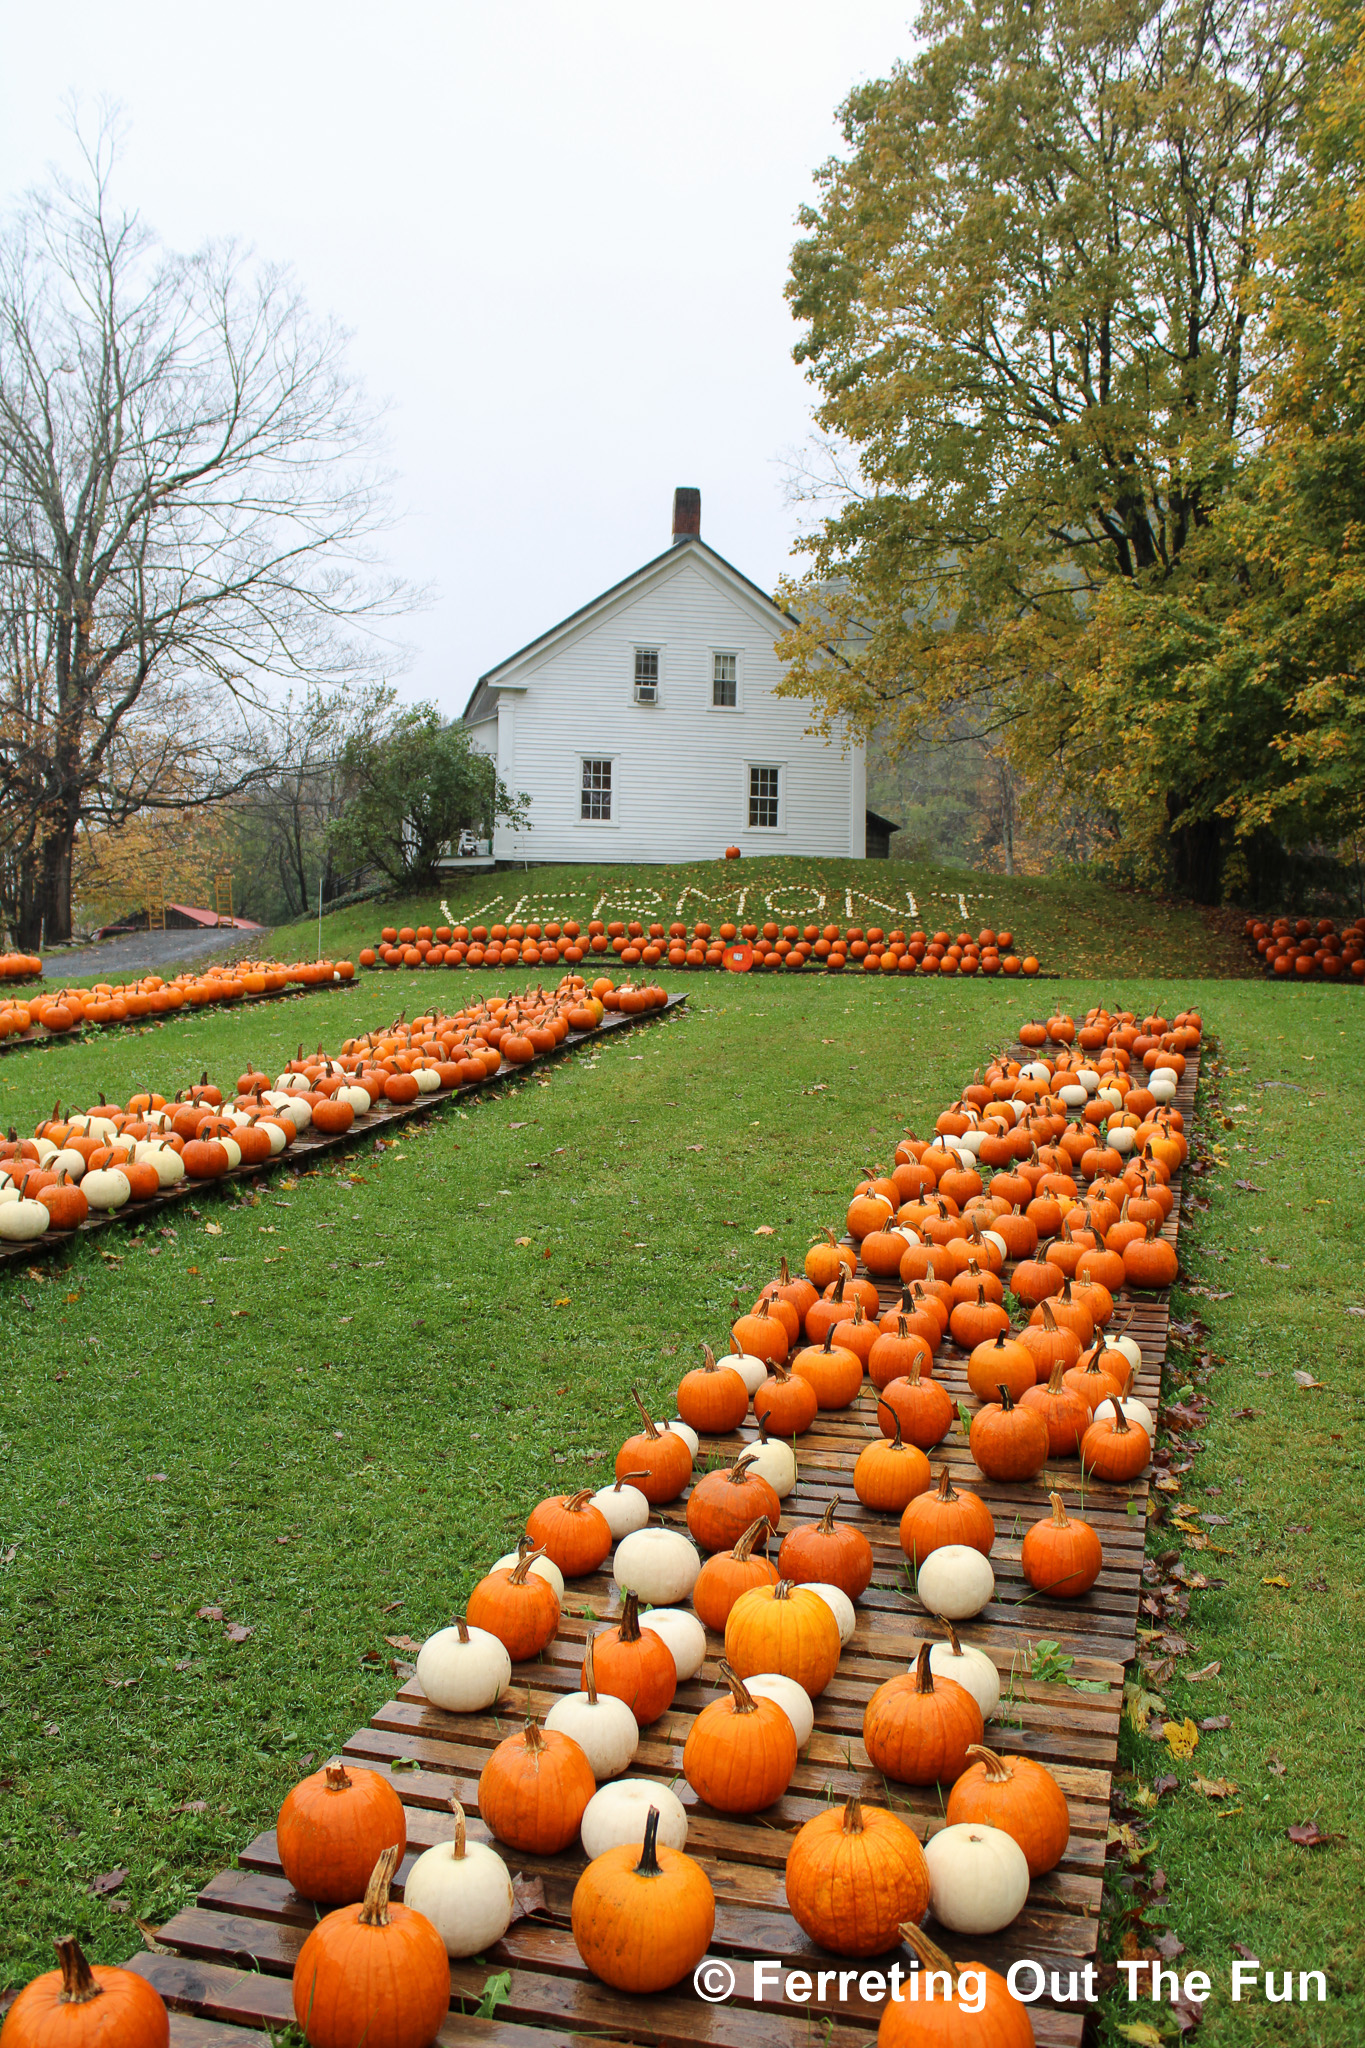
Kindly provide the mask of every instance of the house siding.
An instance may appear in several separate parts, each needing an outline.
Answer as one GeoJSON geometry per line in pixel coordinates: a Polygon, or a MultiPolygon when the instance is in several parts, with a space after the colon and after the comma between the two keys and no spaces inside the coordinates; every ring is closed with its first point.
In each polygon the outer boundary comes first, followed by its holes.
{"type": "MultiPolygon", "coordinates": [[[[823,741],[809,732],[810,706],[773,694],[784,670],[773,645],[782,617],[698,548],[685,545],[580,626],[495,672],[497,760],[504,782],[531,797],[530,826],[516,833],[500,824],[493,847],[498,857],[544,861],[668,861],[717,856],[731,843],[752,854],[763,851],[860,856],[865,852],[862,746],[823,741]],[[612,822],[585,822],[580,817],[581,763],[586,758],[612,760],[612,822]],[[781,770],[779,829],[749,828],[749,766],[776,766],[781,770]],[[720,651],[737,655],[738,707],[721,710],[712,706],[713,656],[720,651]],[[635,649],[659,648],[658,703],[634,702],[635,649]]],[[[471,731],[475,744],[489,750],[494,728],[485,715],[471,731]]]]}

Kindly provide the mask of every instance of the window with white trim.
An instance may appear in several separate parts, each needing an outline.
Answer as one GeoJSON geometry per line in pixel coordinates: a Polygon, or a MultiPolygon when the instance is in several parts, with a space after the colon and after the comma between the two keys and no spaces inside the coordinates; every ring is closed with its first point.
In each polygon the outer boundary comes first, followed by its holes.
{"type": "Polygon", "coordinates": [[[737,657],[735,653],[715,652],[713,656],[713,708],[737,708],[737,657]]]}
{"type": "Polygon", "coordinates": [[[750,829],[777,829],[779,821],[780,772],[777,767],[751,766],[749,772],[749,812],[748,821],[750,829]]]}
{"type": "Polygon", "coordinates": [[[634,698],[637,703],[654,705],[658,700],[659,670],[659,648],[641,646],[634,649],[634,698]]]}
{"type": "Polygon", "coordinates": [[[582,762],[581,821],[610,822],[612,797],[612,759],[596,759],[584,758],[582,762]]]}

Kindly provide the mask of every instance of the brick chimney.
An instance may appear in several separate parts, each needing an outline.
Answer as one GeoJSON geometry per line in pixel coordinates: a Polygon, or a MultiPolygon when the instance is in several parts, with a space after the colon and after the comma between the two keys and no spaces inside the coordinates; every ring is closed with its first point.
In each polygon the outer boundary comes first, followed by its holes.
{"type": "Polygon", "coordinates": [[[675,546],[693,537],[700,538],[701,494],[697,487],[676,487],[674,495],[673,507],[672,544],[675,546]]]}

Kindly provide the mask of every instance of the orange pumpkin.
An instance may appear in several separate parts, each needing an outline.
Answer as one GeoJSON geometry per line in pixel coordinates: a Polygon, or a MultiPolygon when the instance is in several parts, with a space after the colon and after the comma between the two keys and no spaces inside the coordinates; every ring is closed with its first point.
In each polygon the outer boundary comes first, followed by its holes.
{"type": "Polygon", "coordinates": [[[871,1696],[864,1711],[863,1742],[873,1766],[898,1783],[921,1785],[956,1779],[966,1766],[969,1747],[982,1741],[985,1727],[977,1700],[954,1680],[934,1677],[930,1665],[931,1644],[922,1644],[915,1670],[884,1682],[871,1696]]]}
{"type": "Polygon", "coordinates": [[[1030,1351],[1010,1336],[1006,1328],[999,1331],[992,1340],[977,1344],[971,1352],[967,1367],[968,1386],[979,1401],[1000,1400],[1002,1385],[1013,1400],[1018,1401],[1036,1384],[1036,1370],[1030,1351]]]}
{"type": "Polygon", "coordinates": [[[918,1920],[928,1905],[930,1885],[927,1863],[913,1828],[885,1808],[866,1804],[853,1795],[841,1806],[831,1806],[802,1825],[788,1853],[785,1875],[786,1898],[793,1917],[811,1939],[840,1956],[865,1957],[881,1954],[897,1942],[901,1922],[918,1920]]]}
{"type": "Polygon", "coordinates": [[[1070,1599],[1081,1597],[1095,1584],[1104,1561],[1101,1540],[1091,1525],[1081,1519],[1068,1517],[1060,1493],[1050,1494],[1051,1514],[1033,1525],[1025,1535],[1020,1558],[1024,1575],[1034,1589],[1053,1598],[1070,1599]]]}
{"type": "Polygon", "coordinates": [[[538,1547],[566,1578],[585,1576],[598,1569],[612,1549],[613,1539],[609,1523],[592,1501],[593,1489],[585,1489],[572,1496],[553,1496],[539,1503],[528,1519],[526,1533],[530,1543],[538,1547]]]}
{"type": "MultiPolygon", "coordinates": [[[[904,1314],[897,1313],[894,1332],[883,1330],[871,1344],[866,1361],[868,1374],[877,1390],[883,1389],[893,1380],[907,1376],[916,1363],[924,1376],[932,1375],[932,1356],[938,1337],[931,1343],[922,1330],[911,1330],[911,1319],[904,1314]]],[[[936,1319],[926,1310],[912,1316],[918,1324],[936,1324],[936,1319]]]]}
{"type": "Polygon", "coordinates": [[[899,1535],[902,1549],[916,1567],[936,1549],[949,1545],[966,1544],[988,1557],[995,1541],[995,1526],[988,1505],[969,1489],[954,1490],[947,1465],[940,1472],[937,1489],[915,1497],[902,1514],[899,1535]]]}
{"type": "Polygon", "coordinates": [[[1006,1979],[977,1961],[956,1962],[937,1947],[914,1921],[906,1921],[899,1931],[920,1964],[919,1980],[933,1973],[941,1994],[930,2001],[888,2000],[879,2025],[876,2048],[1034,2048],[1035,2038],[1028,2007],[1011,1993],[1006,1979]]]}
{"type": "Polygon", "coordinates": [[[863,1448],[855,1464],[853,1482],[855,1494],[864,1505],[876,1512],[900,1514],[911,1500],[930,1487],[932,1480],[928,1459],[920,1448],[903,1440],[899,1418],[894,1408],[883,1399],[878,1400],[879,1414],[884,1407],[892,1420],[894,1433],[890,1441],[883,1438],[874,1439],[863,1448]]]}
{"type": "Polygon", "coordinates": [[[826,1331],[822,1344],[808,1346],[798,1353],[792,1363],[793,1374],[807,1381],[814,1391],[818,1407],[824,1410],[837,1410],[849,1406],[861,1391],[864,1374],[863,1362],[855,1353],[833,1345],[835,1330],[832,1324],[826,1331]]]}
{"type": "Polygon", "coordinates": [[[729,1697],[709,1704],[695,1719],[685,1742],[682,1771],[690,1786],[707,1805],[722,1813],[753,1814],[771,1805],[787,1791],[799,1755],[792,1722],[776,1700],[754,1697],[723,1658],[719,1673],[729,1689],[729,1697]]]}
{"type": "Polygon", "coordinates": [[[593,1657],[597,1689],[625,1701],[641,1728],[653,1722],[671,1706],[677,1687],[677,1666],[667,1644],[654,1630],[640,1625],[637,1594],[630,1590],[626,1596],[619,1624],[594,1638],[593,1657]]]}
{"type": "Polygon", "coordinates": [[[725,1653],[728,1663],[743,1678],[772,1671],[795,1679],[814,1698],[820,1694],[831,1679],[839,1661],[841,1641],[838,1623],[828,1603],[818,1594],[781,1579],[775,1586],[757,1586],[741,1595],[730,1611],[725,1630],[725,1653]]]}
{"type": "Polygon", "coordinates": [[[823,1242],[817,1241],[806,1255],[803,1268],[808,1281],[821,1292],[839,1277],[840,1272],[850,1273],[856,1269],[857,1253],[852,1247],[840,1244],[832,1230],[826,1227],[823,1242]]]}
{"type": "Polygon", "coordinates": [[[293,1973],[292,1996],[295,2015],[312,2048],[425,2048],[447,2016],[450,2002],[450,1971],[444,1941],[424,1915],[389,1900],[389,1886],[402,1852],[396,1847],[385,1850],[377,1861],[362,1901],[332,1912],[312,1929],[298,1954],[293,1973]]]}
{"type": "Polygon", "coordinates": [[[281,1865],[290,1884],[301,1896],[330,1907],[352,1904],[362,1898],[380,1852],[396,1844],[401,1855],[406,1846],[406,1820],[403,1805],[389,1781],[372,1770],[338,1763],[328,1765],[297,1783],[283,1801],[275,1828],[281,1865]]]}
{"type": "Polygon", "coordinates": [[[809,1429],[818,1412],[819,1404],[815,1389],[808,1379],[789,1373],[784,1365],[774,1362],[766,1379],[761,1383],[754,1396],[754,1412],[761,1425],[777,1436],[791,1439],[809,1429]]]}
{"type": "Polygon", "coordinates": [[[167,2048],[169,2037],[168,2013],[160,1996],[144,1977],[133,1971],[102,1965],[90,1967],[74,1935],[55,1941],[60,1968],[34,1978],[17,1994],[5,2017],[2,2035],[6,2048],[167,2048]]]}
{"type": "Polygon", "coordinates": [[[1141,1290],[1159,1290],[1174,1284],[1178,1271],[1178,1257],[1174,1245],[1158,1235],[1156,1221],[1148,1221],[1146,1237],[1128,1243],[1122,1254],[1126,1283],[1131,1288],[1141,1290]]]}
{"type": "Polygon", "coordinates": [[[1136,1478],[1145,1468],[1151,1456],[1151,1445],[1144,1429],[1128,1422],[1116,1399],[1097,1408],[1094,1419],[1083,1437],[1080,1452],[1082,1470],[1095,1479],[1117,1483],[1136,1478]],[[1111,1409],[1109,1415],[1103,1411],[1106,1405],[1111,1409]]]}
{"type": "Polygon", "coordinates": [[[1083,1435],[1091,1420],[1091,1410],[1081,1393],[1067,1385],[1060,1358],[1053,1366],[1046,1385],[1036,1385],[1024,1393],[1021,1406],[1033,1409],[1042,1416],[1048,1431],[1048,1458],[1071,1456],[1078,1454],[1083,1435]]]}
{"type": "Polygon", "coordinates": [[[1006,1388],[1002,1388],[1000,1403],[983,1406],[972,1420],[969,1439],[971,1454],[979,1469],[989,1478],[1002,1481],[1016,1481],[1034,1478],[1046,1464],[1049,1448],[1048,1428],[1043,1418],[1028,1407],[1016,1405],[1006,1388]]]}
{"type": "Polygon", "coordinates": [[[873,1567],[873,1556],[870,1544],[862,1531],[847,1523],[836,1527],[835,1516],[838,1500],[832,1497],[819,1521],[794,1525],[784,1536],[777,1559],[781,1576],[798,1584],[832,1584],[841,1588],[852,1601],[858,1599],[870,1583],[873,1567]]]}
{"type": "Polygon", "coordinates": [[[514,1664],[539,1655],[557,1632],[560,1615],[559,1601],[553,1585],[530,1569],[540,1551],[526,1547],[515,1566],[498,1568],[479,1582],[470,1595],[466,1610],[467,1621],[492,1633],[502,1642],[514,1664]]]}
{"type": "Polygon", "coordinates": [[[634,1483],[653,1507],[663,1505],[679,1497],[692,1476],[692,1458],[687,1443],[677,1433],[659,1429],[645,1408],[637,1387],[632,1387],[632,1397],[642,1418],[643,1430],[628,1438],[617,1453],[614,1471],[618,1480],[632,1473],[634,1483]]]}
{"type": "Polygon", "coordinates": [[[984,1824],[1000,1828],[1017,1842],[1028,1862],[1030,1876],[1035,1878],[1054,1868],[1064,1853],[1069,1839],[1070,1821],[1067,1801],[1051,1772],[1044,1765],[1023,1756],[1002,1757],[977,1744],[969,1752],[971,1763],[955,1783],[946,1808],[946,1824],[984,1824]]]}
{"type": "Polygon", "coordinates": [[[732,1339],[742,1353],[768,1361],[785,1362],[789,1354],[790,1344],[787,1327],[781,1319],[771,1312],[772,1305],[768,1299],[762,1299],[757,1312],[740,1316],[732,1327],[732,1339]]]}
{"type": "Polygon", "coordinates": [[[691,1594],[693,1608],[706,1627],[723,1634],[731,1609],[740,1595],[754,1586],[776,1584],[780,1575],[766,1554],[767,1539],[772,1532],[768,1518],[759,1516],[728,1552],[719,1552],[705,1560],[691,1594]],[[762,1556],[753,1555],[760,1542],[766,1547],[762,1556]]]}
{"type": "Polygon", "coordinates": [[[908,1442],[926,1452],[939,1443],[952,1427],[956,1411],[952,1400],[945,1388],[931,1377],[923,1375],[920,1361],[912,1362],[909,1375],[890,1381],[881,1392],[878,1404],[879,1425],[884,1435],[892,1434],[886,1416],[894,1416],[895,1424],[908,1442]]]}
{"type": "Polygon", "coordinates": [[[726,1434],[738,1428],[749,1411],[749,1395],[744,1380],[731,1366],[717,1362],[709,1347],[704,1347],[703,1364],[686,1373],[677,1389],[678,1416],[701,1435],[726,1434]]]}
{"type": "Polygon", "coordinates": [[[574,1943],[585,1964],[598,1978],[619,1990],[636,1996],[666,1990],[690,1974],[705,1955],[715,1926],[715,1902],[711,1884],[700,1864],[685,1853],[657,1845],[658,1807],[649,1808],[641,1848],[623,1844],[593,1859],[579,1878],[572,1899],[571,1920],[574,1943]]]}
{"type": "Polygon", "coordinates": [[[1040,1318],[1037,1323],[1031,1322],[1017,1333],[1017,1339],[1030,1354],[1034,1362],[1037,1381],[1042,1384],[1050,1375],[1053,1367],[1059,1360],[1065,1370],[1080,1360],[1082,1349],[1081,1339],[1074,1330],[1061,1328],[1056,1321],[1050,1301],[1046,1300],[1040,1306],[1040,1318]]]}
{"type": "MultiPolygon", "coordinates": [[[[564,1849],[577,1837],[585,1808],[597,1788],[594,1775],[586,1754],[575,1740],[555,1729],[543,1729],[529,1712],[524,1729],[504,1739],[489,1755],[479,1778],[478,1803],[483,1821],[498,1838],[525,1855],[553,1855],[564,1849]]],[[[598,1667],[598,1691],[603,1688],[598,1667]]]]}
{"type": "Polygon", "coordinates": [[[775,1530],[782,1513],[779,1497],[766,1479],[750,1469],[756,1453],[746,1449],[731,1466],[708,1471],[694,1486],[687,1503],[687,1527],[701,1548],[709,1554],[726,1550],[739,1540],[757,1517],[766,1520],[775,1530]]]}

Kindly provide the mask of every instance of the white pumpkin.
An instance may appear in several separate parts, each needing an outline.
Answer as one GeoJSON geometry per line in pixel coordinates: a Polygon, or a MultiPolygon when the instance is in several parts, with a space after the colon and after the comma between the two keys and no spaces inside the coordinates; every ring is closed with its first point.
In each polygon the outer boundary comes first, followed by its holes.
{"type": "MultiPolygon", "coordinates": [[[[976,1699],[984,1720],[989,1719],[998,1707],[1001,1694],[1000,1676],[994,1661],[979,1648],[962,1642],[949,1622],[949,1642],[931,1642],[929,1663],[930,1671],[935,1678],[947,1678],[959,1684],[976,1699]]],[[[914,1671],[920,1646],[917,1642],[912,1647],[909,1669],[914,1671]]]]}
{"type": "Polygon", "coordinates": [[[1134,1149],[1135,1133],[1131,1127],[1123,1126],[1116,1126],[1106,1132],[1106,1143],[1123,1157],[1134,1149]]]}
{"type": "Polygon", "coordinates": [[[1076,1069],[1076,1080],[1085,1087],[1088,1095],[1093,1095],[1099,1087],[1101,1078],[1097,1069],[1088,1066],[1076,1069]]]}
{"type": "Polygon", "coordinates": [[[765,1436],[760,1424],[760,1437],[746,1447],[748,1452],[748,1469],[768,1482],[781,1501],[794,1489],[797,1479],[797,1462],[794,1449],[790,1442],[780,1438],[765,1436]]]}
{"type": "Polygon", "coordinates": [[[699,1437],[697,1432],[679,1418],[676,1417],[659,1426],[679,1437],[687,1444],[691,1457],[695,1463],[699,1450],[699,1437]]]}
{"type": "Polygon", "coordinates": [[[45,1205],[35,1199],[19,1197],[16,1192],[15,1199],[0,1205],[0,1239],[15,1242],[29,1242],[41,1236],[49,1227],[50,1215],[45,1205]]]}
{"type": "Polygon", "coordinates": [[[616,1542],[636,1530],[645,1527],[649,1518],[650,1506],[643,1493],[626,1479],[600,1489],[592,1496],[592,1505],[598,1508],[608,1523],[613,1538],[616,1542]]]}
{"type": "Polygon", "coordinates": [[[502,1642],[490,1632],[469,1625],[461,1615],[451,1626],[436,1631],[423,1643],[416,1662],[416,1678],[427,1698],[435,1705],[452,1712],[480,1712],[492,1706],[511,1681],[511,1659],[502,1642]]]}
{"type": "Polygon", "coordinates": [[[45,1167],[51,1158],[55,1156],[59,1148],[52,1140],[44,1136],[36,1138],[33,1142],[38,1156],[37,1163],[45,1167]]]}
{"type": "Polygon", "coordinates": [[[18,1188],[6,1177],[0,1184],[0,1204],[10,1204],[17,1203],[20,1199],[18,1188]]]}
{"type": "MultiPolygon", "coordinates": [[[[1122,1396],[1119,1401],[1125,1420],[1131,1425],[1137,1426],[1143,1429],[1150,1441],[1154,1441],[1155,1433],[1154,1419],[1148,1406],[1135,1396],[1122,1396]]],[[[1106,1413],[1112,1412],[1112,1399],[1106,1408],[1106,1413]]]]}
{"type": "Polygon", "coordinates": [[[1069,1082],[1063,1084],[1058,1091],[1059,1098],[1069,1111],[1082,1107],[1088,1099],[1088,1092],[1084,1085],[1078,1082],[1069,1082]]]}
{"type": "Polygon", "coordinates": [[[689,1598],[701,1569],[701,1557],[692,1541],[676,1529],[650,1526],[631,1533],[617,1546],[612,1565],[614,1581],[624,1591],[635,1591],[641,1605],[669,1606],[689,1598]]]}
{"type": "Polygon", "coordinates": [[[479,1954],[505,1934],[516,1909],[511,1877],[503,1860],[491,1846],[467,1841],[463,1810],[454,1799],[455,1831],[453,1842],[434,1845],[416,1859],[405,1881],[403,1903],[429,1920],[443,1939],[449,1956],[459,1959],[479,1954]]]}
{"type": "Polygon", "coordinates": [[[439,1091],[441,1084],[440,1074],[435,1068],[420,1067],[413,1070],[413,1076],[416,1080],[421,1094],[427,1095],[439,1091]]]}
{"type": "Polygon", "coordinates": [[[754,1394],[768,1376],[767,1361],[747,1354],[733,1352],[718,1356],[717,1363],[729,1367],[737,1372],[743,1380],[751,1400],[754,1394]]]}
{"type": "Polygon", "coordinates": [[[82,1179],[82,1188],[91,1210],[112,1211],[122,1207],[131,1198],[131,1187],[125,1175],[116,1166],[88,1171],[82,1179]]]}
{"type": "Polygon", "coordinates": [[[919,1598],[930,1613],[955,1621],[976,1615],[992,1600],[995,1589],[994,1573],[988,1559],[971,1546],[955,1544],[942,1546],[931,1553],[919,1567],[917,1585],[919,1598]]]}
{"type": "Polygon", "coordinates": [[[117,1127],[110,1118],[97,1112],[90,1112],[87,1116],[85,1124],[85,1134],[103,1145],[114,1142],[118,1135],[117,1127]]]}
{"type": "Polygon", "coordinates": [[[941,1924],[957,1933],[974,1935],[994,1933],[1009,1925],[1021,1910],[1028,1896],[1029,1872],[1025,1854],[1010,1834],[984,1823],[963,1823],[944,1827],[924,1844],[930,1878],[932,1911],[941,1924]]]}
{"type": "Polygon", "coordinates": [[[336,1100],[348,1102],[357,1116],[369,1113],[373,1106],[373,1102],[368,1090],[357,1084],[349,1084],[338,1090],[336,1100]]]}
{"type": "MultiPolygon", "coordinates": [[[[551,1585],[562,1605],[564,1595],[564,1577],[558,1566],[545,1555],[534,1559],[529,1569],[542,1577],[551,1585]]],[[[512,1569],[519,1561],[519,1554],[513,1551],[498,1558],[489,1570],[512,1569]]]]}
{"type": "Polygon", "coordinates": [[[270,1144],[272,1157],[278,1157],[285,1149],[290,1140],[289,1134],[274,1117],[273,1111],[270,1119],[257,1119],[258,1127],[264,1131],[270,1144]]]}
{"type": "Polygon", "coordinates": [[[853,1634],[856,1623],[856,1615],[854,1605],[848,1595],[839,1587],[826,1582],[808,1582],[804,1589],[821,1597],[831,1609],[839,1626],[841,1646],[847,1644],[853,1634]]]}
{"type": "Polygon", "coordinates": [[[1147,1085],[1149,1091],[1158,1104],[1166,1104],[1173,1100],[1178,1090],[1178,1078],[1173,1070],[1161,1068],[1153,1071],[1148,1080],[1147,1085]]]}
{"type": "Polygon", "coordinates": [[[783,1674],[772,1673],[750,1676],[743,1681],[752,1696],[771,1699],[779,1705],[791,1721],[799,1750],[803,1749],[811,1737],[814,1725],[814,1708],[810,1697],[797,1681],[783,1674]]]}
{"type": "Polygon", "coordinates": [[[138,1162],[152,1165],[156,1172],[160,1186],[165,1187],[174,1185],[185,1178],[185,1169],[182,1157],[176,1149],[163,1140],[141,1140],[135,1148],[135,1157],[138,1162]]]}
{"type": "Polygon", "coordinates": [[[585,1690],[560,1697],[546,1716],[545,1725],[571,1737],[583,1750],[599,1783],[619,1777],[634,1759],[639,1743],[639,1729],[630,1707],[622,1700],[610,1694],[599,1694],[594,1680],[592,1641],[590,1636],[584,1662],[585,1690]]]}
{"type": "Polygon", "coordinates": [[[668,1606],[650,1607],[641,1622],[661,1636],[673,1657],[679,1683],[684,1683],[694,1677],[701,1668],[706,1654],[706,1630],[699,1618],[690,1610],[668,1606]]]}
{"type": "Polygon", "coordinates": [[[217,1140],[227,1154],[229,1171],[236,1170],[241,1164],[242,1154],[239,1146],[233,1138],[226,1134],[220,1134],[217,1140]]]}
{"type": "Polygon", "coordinates": [[[1020,1071],[1021,1077],[1039,1083],[1048,1083],[1051,1078],[1051,1069],[1044,1061],[1036,1060],[1023,1065],[1020,1071]]]}
{"type": "Polygon", "coordinates": [[[1135,1373],[1142,1369],[1142,1355],[1140,1347],[1134,1339],[1126,1335],[1111,1335],[1106,1332],[1104,1341],[1109,1348],[1119,1350],[1128,1361],[1135,1373]]]}
{"type": "Polygon", "coordinates": [[[617,1846],[641,1844],[650,1807],[659,1810],[657,1841],[661,1845],[682,1851],[686,1844],[688,1823],[683,1803],[666,1783],[645,1778],[623,1778],[600,1788],[588,1803],[583,1815],[580,1834],[585,1854],[592,1859],[617,1846]]]}
{"type": "Polygon", "coordinates": [[[78,1182],[83,1178],[86,1171],[86,1160],[81,1152],[69,1148],[51,1152],[47,1163],[49,1171],[64,1172],[73,1180],[78,1182]]]}
{"type": "Polygon", "coordinates": [[[997,1249],[1003,1262],[1009,1260],[1010,1254],[1006,1241],[999,1232],[991,1229],[987,1229],[982,1232],[983,1241],[997,1249]]]}

